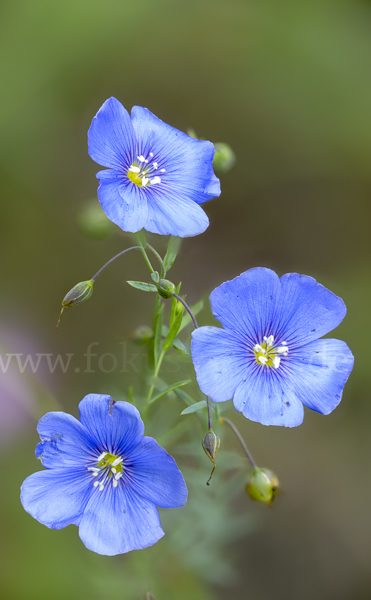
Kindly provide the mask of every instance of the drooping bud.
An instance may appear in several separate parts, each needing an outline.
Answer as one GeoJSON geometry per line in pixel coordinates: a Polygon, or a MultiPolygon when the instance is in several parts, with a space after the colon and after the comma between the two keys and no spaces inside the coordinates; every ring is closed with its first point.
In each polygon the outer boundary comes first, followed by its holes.
{"type": "Polygon", "coordinates": [[[255,467],[251,477],[246,487],[247,492],[253,500],[261,501],[268,504],[272,503],[279,487],[279,481],[274,472],[266,468],[255,467]]]}
{"type": "Polygon", "coordinates": [[[164,279],[160,279],[157,284],[158,293],[162,296],[162,297],[167,299],[172,297],[172,293],[176,291],[176,287],[175,286],[171,281],[164,279]]]}
{"type": "Polygon", "coordinates": [[[209,485],[211,479],[216,467],[215,460],[216,454],[220,446],[220,439],[211,429],[204,437],[202,441],[202,446],[206,454],[209,458],[213,464],[213,468],[209,478],[206,484],[209,485]]]}
{"type": "Polygon", "coordinates": [[[214,169],[217,173],[224,174],[228,172],[234,166],[236,161],[236,157],[233,151],[229,145],[225,143],[215,143],[215,153],[213,161],[213,165],[214,169]]]}
{"type": "Polygon", "coordinates": [[[92,280],[77,283],[68,293],[67,293],[62,302],[62,308],[56,328],[57,330],[61,319],[63,311],[67,307],[71,307],[79,304],[89,299],[93,292],[93,287],[94,281],[92,280]]]}

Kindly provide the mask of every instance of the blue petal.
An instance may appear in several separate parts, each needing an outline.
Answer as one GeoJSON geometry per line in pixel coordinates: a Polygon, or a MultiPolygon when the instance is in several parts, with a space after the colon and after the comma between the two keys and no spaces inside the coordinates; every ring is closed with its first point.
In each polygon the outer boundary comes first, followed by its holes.
{"type": "Polygon", "coordinates": [[[88,133],[88,152],[92,159],[100,165],[112,168],[123,168],[128,169],[132,163],[133,158],[136,156],[136,145],[135,134],[129,114],[119,101],[112,97],[104,103],[93,120],[88,133]]]}
{"type": "Polygon", "coordinates": [[[36,457],[40,458],[44,467],[49,468],[69,466],[74,467],[78,464],[84,463],[91,458],[91,454],[96,455],[96,447],[93,440],[90,439],[89,433],[79,421],[71,415],[61,412],[50,412],[41,418],[38,424],[37,429],[42,441],[36,446],[36,457]]]}
{"type": "Polygon", "coordinates": [[[197,140],[163,122],[152,114],[149,110],[141,107],[136,106],[132,108],[131,116],[138,143],[140,154],[147,156],[151,151],[154,155],[154,160],[159,163],[159,168],[165,168],[167,172],[161,177],[169,194],[174,194],[178,197],[182,196],[191,199],[200,204],[220,195],[220,184],[213,171],[213,160],[215,152],[214,145],[210,142],[197,140]]]}
{"type": "Polygon", "coordinates": [[[21,501],[25,510],[41,523],[52,529],[60,529],[70,524],[78,525],[83,512],[92,492],[92,477],[84,470],[62,468],[48,470],[34,473],[25,480],[21,488],[21,501]]]}
{"type": "Polygon", "coordinates": [[[261,343],[264,336],[272,335],[275,322],[275,315],[280,298],[280,280],[274,271],[264,268],[254,268],[243,273],[231,281],[227,281],[215,289],[210,296],[212,311],[214,315],[226,329],[230,329],[239,335],[242,343],[250,349],[257,343],[261,343]]]}
{"type": "Polygon", "coordinates": [[[144,430],[144,426],[138,410],[132,405],[126,402],[117,402],[113,404],[110,396],[95,394],[89,394],[79,404],[80,421],[87,429],[94,440],[102,451],[104,450],[114,454],[124,454],[131,449],[139,444],[143,436],[144,430]]]}
{"type": "Polygon", "coordinates": [[[96,490],[86,508],[80,523],[79,534],[81,539],[87,548],[99,554],[110,556],[127,552],[132,550],[145,548],[157,542],[164,534],[161,526],[157,509],[154,504],[141,497],[128,486],[121,484],[117,488],[107,487],[101,492],[96,490]]]}
{"type": "Polygon", "coordinates": [[[346,343],[335,339],[324,339],[312,342],[290,353],[290,371],[296,393],[299,398],[307,407],[326,415],[330,413],[340,402],[343,389],[353,367],[354,359],[352,354],[346,343]]]}
{"type": "MultiPolygon", "coordinates": [[[[147,197],[143,190],[131,182],[124,183],[122,178],[104,176],[101,180],[98,189],[98,197],[102,207],[109,219],[117,225],[124,231],[133,232],[139,231],[144,227],[148,217],[147,197]]],[[[98,175],[102,175],[101,171],[98,175]]]]}
{"type": "Polygon", "coordinates": [[[303,420],[304,414],[303,404],[297,397],[288,379],[275,370],[257,365],[249,371],[249,377],[238,386],[234,398],[234,405],[237,410],[241,412],[249,419],[260,423],[264,425],[277,425],[291,427],[297,426],[301,424],[303,420]]]}
{"type": "Polygon", "coordinates": [[[291,351],[292,347],[306,344],[328,333],[340,324],[346,313],[346,307],[342,300],[311,277],[293,273],[284,275],[281,279],[281,291],[280,308],[277,315],[277,325],[276,336],[286,341],[291,351]]]}
{"type": "Polygon", "coordinates": [[[185,195],[179,195],[175,192],[170,194],[161,188],[162,184],[158,184],[155,186],[151,186],[153,189],[148,190],[148,219],[145,225],[145,229],[150,232],[165,235],[172,235],[180,237],[191,237],[203,233],[207,228],[209,224],[209,220],[206,214],[201,207],[192,200],[188,199],[185,195]]]}
{"type": "MultiPolygon", "coordinates": [[[[159,446],[155,440],[149,437],[144,437],[141,443],[129,457],[128,477],[131,485],[139,495],[158,506],[165,508],[173,508],[182,506],[186,503],[187,497],[187,488],[183,477],[174,460],[163,448],[159,446]]],[[[125,465],[124,467],[124,480],[125,478],[125,465]]]]}
{"type": "Polygon", "coordinates": [[[192,357],[200,389],[215,402],[222,402],[232,398],[237,387],[245,375],[247,367],[246,350],[241,342],[232,332],[213,327],[201,327],[192,332],[192,357]]]}

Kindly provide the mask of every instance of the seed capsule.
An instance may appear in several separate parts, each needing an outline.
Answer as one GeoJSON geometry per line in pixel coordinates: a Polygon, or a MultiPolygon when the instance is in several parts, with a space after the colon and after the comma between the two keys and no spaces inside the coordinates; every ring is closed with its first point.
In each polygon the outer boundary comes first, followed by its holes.
{"type": "Polygon", "coordinates": [[[66,307],[71,307],[79,304],[89,299],[93,292],[93,280],[89,280],[77,284],[67,293],[62,302],[62,307],[56,329],[58,329],[61,318],[63,312],[66,307]]]}
{"type": "Polygon", "coordinates": [[[208,486],[216,467],[215,460],[216,454],[220,446],[220,439],[211,429],[204,437],[202,441],[202,446],[206,454],[209,458],[213,464],[213,468],[207,483],[208,486]]]}
{"type": "Polygon", "coordinates": [[[274,472],[266,468],[255,467],[251,477],[245,489],[252,499],[269,504],[273,502],[274,498],[277,493],[279,486],[279,481],[274,472]]]}
{"type": "Polygon", "coordinates": [[[162,297],[167,299],[172,297],[172,293],[175,292],[176,288],[174,284],[170,281],[165,279],[160,279],[157,284],[158,293],[162,296],[162,297]]]}

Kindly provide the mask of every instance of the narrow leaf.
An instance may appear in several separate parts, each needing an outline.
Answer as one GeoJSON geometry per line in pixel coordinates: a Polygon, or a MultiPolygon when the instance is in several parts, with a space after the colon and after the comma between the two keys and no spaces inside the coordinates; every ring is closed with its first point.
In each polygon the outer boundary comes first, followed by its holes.
{"type": "Polygon", "coordinates": [[[170,270],[175,260],[181,245],[181,238],[173,236],[171,236],[169,242],[166,254],[164,260],[164,266],[166,271],[170,270]]]}
{"type": "Polygon", "coordinates": [[[190,383],[191,380],[185,380],[173,384],[171,385],[151,399],[150,404],[154,403],[156,401],[172,391],[173,391],[190,383]]]}
{"type": "Polygon", "coordinates": [[[176,317],[173,325],[166,337],[163,346],[163,350],[166,352],[172,345],[181,325],[183,317],[183,313],[181,311],[176,317]]]}
{"type": "Polygon", "coordinates": [[[177,338],[176,337],[173,343],[173,347],[177,349],[179,351],[185,354],[185,355],[189,355],[189,353],[185,345],[177,338]]]}
{"type": "Polygon", "coordinates": [[[133,287],[140,290],[147,292],[157,292],[157,288],[154,284],[144,283],[146,282],[132,281],[127,281],[128,284],[133,287]]]}
{"type": "Polygon", "coordinates": [[[181,415],[184,415],[192,413],[203,409],[203,408],[207,407],[207,403],[204,399],[203,401],[201,401],[188,407],[181,412],[181,415]]]}

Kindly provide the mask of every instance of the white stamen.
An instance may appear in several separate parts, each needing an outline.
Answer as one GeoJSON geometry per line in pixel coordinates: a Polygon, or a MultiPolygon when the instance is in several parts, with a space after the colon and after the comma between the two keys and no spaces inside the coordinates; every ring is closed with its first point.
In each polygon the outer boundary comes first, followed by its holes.
{"type": "Polygon", "coordinates": [[[166,173],[166,169],[164,168],[159,171],[164,173],[165,171],[166,173]]]}
{"type": "Polygon", "coordinates": [[[146,186],[148,184],[149,180],[148,178],[144,177],[142,179],[142,186],[146,186]]]}
{"type": "Polygon", "coordinates": [[[146,160],[144,156],[140,155],[141,156],[137,156],[137,159],[141,162],[146,162],[146,160]]]}
{"type": "Polygon", "coordinates": [[[118,464],[122,462],[123,459],[120,457],[116,458],[112,463],[112,467],[114,467],[118,465],[118,464]]]}
{"type": "Polygon", "coordinates": [[[266,337],[266,341],[267,345],[272,346],[274,342],[274,337],[272,335],[267,338],[266,337]]]}
{"type": "Polygon", "coordinates": [[[93,485],[95,486],[93,487],[97,487],[99,484],[98,480],[97,482],[96,480],[93,485]]]}
{"type": "Polygon", "coordinates": [[[262,352],[264,351],[261,345],[257,344],[254,346],[254,350],[257,352],[262,352]]]}
{"type": "Polygon", "coordinates": [[[91,471],[98,473],[100,469],[97,467],[88,467],[88,470],[91,471]]]}
{"type": "Polygon", "coordinates": [[[116,468],[112,467],[111,470],[113,474],[114,472],[114,475],[117,471],[116,468]]]}
{"type": "Polygon", "coordinates": [[[129,169],[129,171],[134,173],[138,173],[140,172],[140,168],[134,165],[132,165],[129,169]]]}
{"type": "Polygon", "coordinates": [[[114,488],[118,486],[118,481],[114,480],[113,482],[113,486],[114,488]]]}
{"type": "Polygon", "coordinates": [[[153,157],[154,156],[153,152],[150,152],[150,156],[153,157]]]}
{"type": "Polygon", "coordinates": [[[268,362],[268,358],[263,356],[259,356],[258,359],[259,362],[264,365],[265,364],[268,362]]]}
{"type": "Polygon", "coordinates": [[[102,452],[99,457],[98,456],[97,462],[100,462],[107,454],[107,452],[102,452]]]}
{"type": "Polygon", "coordinates": [[[154,184],[161,183],[161,178],[157,176],[152,179],[151,180],[151,184],[154,184]]]}
{"type": "Polygon", "coordinates": [[[281,344],[283,345],[287,345],[287,342],[286,341],[282,341],[281,344]]]}
{"type": "Polygon", "coordinates": [[[281,354],[284,353],[285,353],[286,356],[288,352],[288,348],[285,346],[281,346],[276,349],[276,352],[281,354]]]}
{"type": "Polygon", "coordinates": [[[99,491],[103,491],[104,487],[104,485],[105,484],[101,483],[99,489],[99,491]]]}
{"type": "Polygon", "coordinates": [[[117,473],[114,477],[114,478],[117,482],[122,476],[122,473],[120,472],[121,473],[117,473]]]}
{"type": "Polygon", "coordinates": [[[274,368],[278,368],[280,364],[280,359],[281,361],[280,357],[276,356],[277,357],[274,357],[272,361],[273,363],[274,368]]]}
{"type": "Polygon", "coordinates": [[[98,474],[98,472],[93,472],[92,475],[94,477],[96,477],[98,474]]]}
{"type": "Polygon", "coordinates": [[[157,162],[153,162],[154,169],[157,170],[158,168],[158,163],[157,162]]]}

